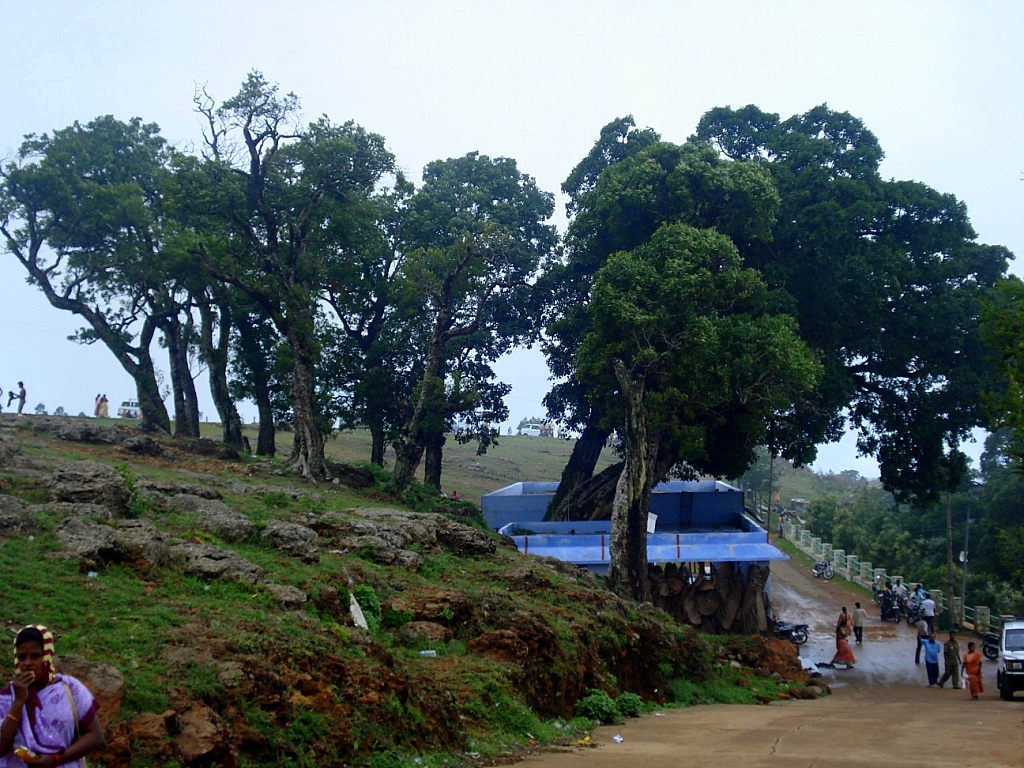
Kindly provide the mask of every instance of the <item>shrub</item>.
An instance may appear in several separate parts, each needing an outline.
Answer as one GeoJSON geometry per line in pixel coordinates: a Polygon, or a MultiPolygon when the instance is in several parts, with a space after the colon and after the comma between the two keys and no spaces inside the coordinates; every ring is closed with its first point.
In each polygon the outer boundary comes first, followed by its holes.
{"type": "Polygon", "coordinates": [[[596,722],[605,723],[614,723],[621,717],[614,700],[604,691],[592,689],[577,704],[577,715],[596,722]]]}
{"type": "Polygon", "coordinates": [[[631,692],[626,692],[619,695],[615,701],[615,705],[619,713],[622,717],[638,717],[641,713],[643,709],[643,701],[639,695],[631,692]]]}

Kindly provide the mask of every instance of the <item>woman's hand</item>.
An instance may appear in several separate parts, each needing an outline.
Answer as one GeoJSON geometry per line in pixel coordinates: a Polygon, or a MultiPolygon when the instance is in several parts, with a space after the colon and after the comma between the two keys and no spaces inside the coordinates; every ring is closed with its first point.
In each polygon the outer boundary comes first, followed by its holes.
{"type": "Polygon", "coordinates": [[[57,756],[52,754],[41,754],[32,759],[28,759],[24,761],[27,766],[31,766],[31,768],[53,768],[59,764],[58,761],[57,756]]]}
{"type": "Polygon", "coordinates": [[[15,701],[24,704],[28,698],[29,689],[35,681],[35,674],[31,671],[21,671],[13,677],[12,684],[15,701]]]}

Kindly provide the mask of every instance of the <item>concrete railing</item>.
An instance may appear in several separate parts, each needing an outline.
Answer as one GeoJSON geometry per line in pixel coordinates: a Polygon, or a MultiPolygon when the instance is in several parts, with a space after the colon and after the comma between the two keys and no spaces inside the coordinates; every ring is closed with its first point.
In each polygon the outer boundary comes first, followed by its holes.
{"type": "MultiPolygon", "coordinates": [[[[787,521],[783,527],[784,537],[805,554],[816,560],[828,560],[832,562],[838,574],[852,583],[870,589],[873,584],[884,584],[886,580],[899,581],[906,585],[919,583],[898,574],[888,574],[886,569],[873,567],[871,562],[863,561],[856,555],[847,555],[844,550],[835,548],[831,543],[823,543],[821,538],[814,536],[812,532],[792,521],[787,521]]],[[[993,617],[988,606],[964,606],[961,598],[953,596],[948,602],[942,590],[926,588],[940,612],[948,609],[955,625],[972,629],[977,632],[998,631],[1002,622],[1002,617],[993,617]]]]}

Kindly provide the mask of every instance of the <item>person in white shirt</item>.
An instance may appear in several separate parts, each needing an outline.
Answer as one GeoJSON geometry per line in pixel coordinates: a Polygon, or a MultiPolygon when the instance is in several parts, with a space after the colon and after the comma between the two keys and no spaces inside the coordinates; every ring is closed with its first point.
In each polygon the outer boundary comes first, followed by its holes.
{"type": "Polygon", "coordinates": [[[925,594],[925,598],[922,603],[922,614],[924,619],[927,623],[929,628],[929,634],[934,634],[935,626],[936,604],[926,592],[925,594]]]}

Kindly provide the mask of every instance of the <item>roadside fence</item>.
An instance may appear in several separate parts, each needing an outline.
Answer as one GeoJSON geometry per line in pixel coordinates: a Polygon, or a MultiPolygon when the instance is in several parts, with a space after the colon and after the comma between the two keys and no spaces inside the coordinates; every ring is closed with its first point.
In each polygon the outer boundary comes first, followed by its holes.
{"type": "MultiPolygon", "coordinates": [[[[888,579],[894,583],[898,580],[908,586],[919,582],[899,574],[889,574],[885,568],[875,568],[871,562],[863,561],[856,555],[847,555],[844,550],[834,548],[832,544],[824,542],[809,530],[796,522],[786,521],[783,527],[784,536],[793,545],[816,561],[826,560],[832,562],[838,574],[852,583],[870,589],[873,584],[882,585],[888,579]]],[[[1003,621],[1013,620],[1013,616],[993,616],[988,606],[964,606],[962,597],[954,596],[947,600],[943,590],[925,588],[936,604],[939,614],[946,610],[953,620],[953,624],[979,633],[1000,631],[1003,621]]]]}

